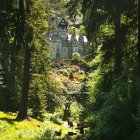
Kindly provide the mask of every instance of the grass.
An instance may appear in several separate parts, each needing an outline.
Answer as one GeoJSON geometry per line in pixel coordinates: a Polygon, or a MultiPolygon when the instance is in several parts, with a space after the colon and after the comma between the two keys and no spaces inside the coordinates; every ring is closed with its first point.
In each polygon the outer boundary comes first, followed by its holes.
{"type": "Polygon", "coordinates": [[[47,119],[43,122],[37,120],[32,118],[26,119],[28,120],[21,121],[19,122],[15,120],[16,116],[16,113],[8,113],[0,112],[0,140],[57,140],[64,140],[65,135],[69,132],[67,131],[76,131],[69,128],[64,127],[64,126],[56,124],[52,122],[51,122],[47,119]],[[56,131],[61,131],[62,133],[62,135],[56,138],[54,135],[55,130],[56,131]]]}
{"type": "Polygon", "coordinates": [[[28,140],[36,138],[43,130],[43,123],[31,118],[30,118],[27,120],[26,120],[19,122],[15,121],[16,115],[16,113],[8,113],[0,112],[0,140],[20,140],[18,139],[24,140],[28,140]]]}

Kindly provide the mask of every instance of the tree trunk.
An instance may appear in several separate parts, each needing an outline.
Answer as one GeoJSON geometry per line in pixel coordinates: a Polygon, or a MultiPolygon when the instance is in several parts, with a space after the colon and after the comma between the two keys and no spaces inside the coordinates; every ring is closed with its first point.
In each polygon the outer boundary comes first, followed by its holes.
{"type": "Polygon", "coordinates": [[[119,5],[120,6],[119,0],[115,0],[115,73],[118,78],[121,74],[121,60],[122,56],[121,52],[122,54],[121,41],[121,28],[120,30],[121,26],[121,13],[119,5]]]}
{"type": "Polygon", "coordinates": [[[11,63],[10,74],[9,85],[11,97],[11,103],[12,101],[11,107],[12,111],[17,111],[18,107],[18,103],[17,100],[18,102],[18,97],[16,91],[16,57],[17,53],[16,55],[17,47],[16,41],[17,43],[16,39],[17,40],[15,36],[15,38],[11,48],[11,63]]]}
{"type": "Polygon", "coordinates": [[[15,87],[16,83],[15,85],[16,81],[15,79],[16,73],[16,38],[11,49],[11,85],[13,90],[15,90],[15,87]]]}
{"type": "MultiPolygon", "coordinates": [[[[19,112],[17,118],[17,119],[22,120],[26,119],[27,117],[28,100],[29,91],[30,79],[30,64],[31,54],[31,50],[29,44],[31,43],[33,36],[33,28],[29,26],[28,21],[29,17],[30,19],[30,14],[31,10],[32,2],[31,0],[27,0],[25,1],[26,7],[26,11],[24,6],[23,10],[24,12],[23,16],[26,15],[26,25],[25,28],[27,29],[23,31],[26,31],[26,36],[24,33],[24,43],[23,43],[25,47],[25,50],[24,55],[25,53],[24,60],[24,69],[23,82],[22,93],[20,105],[19,112]]],[[[23,2],[22,4],[24,5],[24,1],[23,0],[19,0],[23,2]]],[[[25,19],[24,17],[23,19],[25,19]]]]}
{"type": "Polygon", "coordinates": [[[20,105],[19,112],[17,118],[17,119],[22,120],[23,120],[27,118],[27,114],[28,100],[29,89],[30,73],[30,49],[28,47],[25,49],[24,64],[24,69],[23,82],[22,95],[20,105]]]}

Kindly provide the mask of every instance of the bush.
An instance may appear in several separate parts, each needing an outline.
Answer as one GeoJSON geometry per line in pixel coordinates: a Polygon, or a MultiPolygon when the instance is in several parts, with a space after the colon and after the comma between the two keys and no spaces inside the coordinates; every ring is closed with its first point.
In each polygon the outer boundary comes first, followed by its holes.
{"type": "Polygon", "coordinates": [[[72,63],[76,65],[78,65],[83,69],[86,71],[88,71],[90,68],[90,66],[88,62],[87,62],[76,53],[74,54],[73,55],[73,56],[71,60],[72,63]]]}
{"type": "Polygon", "coordinates": [[[70,72],[69,79],[73,80],[74,78],[74,76],[72,72],[70,72]]]}
{"type": "Polygon", "coordinates": [[[72,63],[77,65],[81,58],[80,59],[80,54],[78,53],[73,53],[71,61],[72,63]]]}
{"type": "Polygon", "coordinates": [[[30,113],[32,116],[32,117],[40,119],[43,118],[43,115],[46,111],[46,85],[47,87],[46,79],[42,77],[46,77],[43,75],[37,74],[33,74],[33,78],[31,79],[33,79],[30,86],[30,100],[29,105],[30,113]]]}
{"type": "MultiPolygon", "coordinates": [[[[92,139],[115,140],[135,140],[136,123],[135,117],[136,109],[137,104],[139,99],[138,92],[140,92],[136,89],[140,89],[139,85],[135,83],[134,85],[130,86],[128,82],[127,83],[127,78],[122,77],[114,83],[112,90],[109,92],[105,102],[100,109],[94,116],[92,123],[95,127],[92,129],[91,133],[92,139]],[[129,90],[128,88],[129,86],[129,90]]],[[[136,81],[136,80],[137,79],[133,80],[136,81]]]]}
{"type": "Polygon", "coordinates": [[[69,71],[68,73],[67,69],[62,69],[57,71],[59,72],[59,73],[64,75],[65,76],[69,76],[69,71]]]}
{"type": "Polygon", "coordinates": [[[54,113],[50,115],[50,121],[51,121],[56,124],[61,125],[62,123],[62,115],[59,111],[58,113],[54,113]]]}

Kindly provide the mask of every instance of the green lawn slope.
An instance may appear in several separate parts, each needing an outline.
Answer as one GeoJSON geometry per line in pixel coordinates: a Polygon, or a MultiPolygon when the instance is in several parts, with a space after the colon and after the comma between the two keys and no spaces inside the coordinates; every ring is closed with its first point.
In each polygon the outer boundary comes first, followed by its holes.
{"type": "Polygon", "coordinates": [[[0,140],[20,140],[18,139],[23,140],[34,139],[40,135],[43,130],[44,127],[42,122],[38,121],[34,119],[30,118],[28,120],[20,121],[22,122],[15,121],[16,115],[17,114],[12,113],[8,113],[0,112],[0,140]]]}
{"type": "MultiPolygon", "coordinates": [[[[19,122],[15,120],[16,116],[16,113],[8,113],[0,112],[0,140],[56,140],[64,140],[66,139],[66,135],[68,132],[69,131],[73,131],[75,132],[77,130],[73,129],[67,128],[61,125],[56,124],[50,121],[46,118],[44,122],[42,122],[32,118],[26,119],[28,120],[21,121],[19,122]],[[61,131],[62,133],[62,135],[60,136],[55,136],[55,131],[61,131]]],[[[70,138],[73,139],[73,137],[70,138]]],[[[67,122],[62,122],[65,123],[67,122]]]]}

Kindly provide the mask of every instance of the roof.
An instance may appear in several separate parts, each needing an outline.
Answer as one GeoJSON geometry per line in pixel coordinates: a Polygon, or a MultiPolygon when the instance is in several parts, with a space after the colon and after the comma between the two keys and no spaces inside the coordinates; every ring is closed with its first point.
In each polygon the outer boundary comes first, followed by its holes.
{"type": "Polygon", "coordinates": [[[60,20],[60,21],[58,25],[58,27],[67,26],[68,26],[68,23],[64,17],[60,20]]]}

